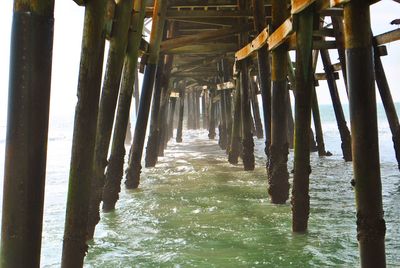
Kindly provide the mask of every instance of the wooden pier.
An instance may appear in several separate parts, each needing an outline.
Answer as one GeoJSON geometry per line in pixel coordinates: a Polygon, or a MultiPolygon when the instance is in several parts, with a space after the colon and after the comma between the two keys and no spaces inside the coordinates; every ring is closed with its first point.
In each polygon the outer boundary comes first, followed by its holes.
{"type": "MultiPolygon", "coordinates": [[[[243,164],[243,170],[250,171],[255,168],[254,139],[265,139],[265,177],[271,202],[275,204],[287,204],[290,192],[288,162],[289,148],[294,148],[294,170],[291,197],[293,232],[304,233],[313,227],[308,224],[310,205],[309,189],[310,159],[314,136],[310,130],[313,117],[316,144],[320,158],[330,154],[325,148],[317,95],[319,79],[327,81],[340,136],[344,161],[353,161],[358,240],[362,267],[385,267],[385,223],[383,215],[375,88],[376,81],[389,123],[397,159],[400,167],[400,126],[381,58],[387,54],[385,44],[400,40],[400,29],[374,36],[371,30],[370,5],[380,3],[374,0],[141,0],[74,0],[85,12],[82,46],[69,182],[62,260],[62,268],[82,267],[88,247],[86,242],[93,238],[95,227],[100,219],[99,212],[101,201],[105,212],[115,210],[124,173],[125,142],[132,96],[137,104],[137,118],[126,171],[125,186],[129,189],[139,188],[143,159],[147,168],[155,166],[176,129],[176,142],[181,142],[184,129],[207,129],[209,139],[217,139],[230,164],[243,164]],[[344,115],[337,83],[344,83],[350,106],[350,130],[344,115]],[[102,76],[105,42],[110,44],[104,78],[102,76]],[[148,22],[152,23],[148,41],[144,36],[148,22]],[[316,73],[316,66],[319,61],[323,64],[324,73],[316,73]],[[144,74],[139,94],[138,70],[144,74]],[[294,97],[294,126],[290,99],[291,93],[294,97]],[[331,51],[337,51],[338,62],[332,62],[331,51]],[[340,71],[344,79],[338,82],[340,71]]],[[[1,267],[39,267],[41,247],[52,56],[54,0],[14,0],[7,133],[1,244],[1,267]]]]}

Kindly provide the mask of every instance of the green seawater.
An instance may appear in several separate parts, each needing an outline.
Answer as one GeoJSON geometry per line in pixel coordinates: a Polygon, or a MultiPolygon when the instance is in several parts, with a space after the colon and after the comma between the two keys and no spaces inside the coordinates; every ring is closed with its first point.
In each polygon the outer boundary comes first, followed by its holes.
{"type": "MultiPolygon", "coordinates": [[[[91,268],[160,267],[359,267],[356,226],[354,192],[350,184],[352,177],[352,163],[343,162],[340,144],[340,138],[331,106],[320,105],[326,149],[332,152],[333,156],[319,158],[315,152],[311,154],[310,198],[311,206],[308,234],[293,234],[291,230],[291,215],[290,200],[284,205],[271,205],[267,193],[266,158],[263,151],[264,141],[255,139],[256,170],[251,172],[243,172],[241,163],[236,166],[228,164],[225,152],[218,147],[217,140],[209,141],[205,130],[192,131],[184,129],[184,142],[180,144],[170,141],[164,157],[160,157],[156,167],[142,170],[140,189],[128,192],[122,185],[121,197],[114,212],[101,214],[101,219],[85,260],[85,267],[91,268]]],[[[65,119],[51,120],[49,135],[41,267],[60,268],[72,135],[73,117],[65,119]]],[[[382,107],[378,105],[379,137],[383,202],[386,224],[386,256],[388,267],[400,267],[400,175],[394,153],[390,133],[382,107]]],[[[289,154],[288,170],[292,170],[293,156],[293,150],[289,154]]],[[[0,150],[4,152],[4,134],[0,139],[0,150]]],[[[5,133],[5,124],[0,124],[1,133],[5,133]]],[[[0,154],[0,162],[4,163],[4,154],[0,154]]],[[[0,166],[0,178],[4,172],[0,166]]]]}
{"type": "MultiPolygon", "coordinates": [[[[350,183],[352,171],[351,163],[346,163],[337,158],[320,158],[316,155],[312,155],[313,169],[310,188],[311,196],[311,210],[308,233],[299,235],[291,233],[291,214],[290,201],[285,205],[274,205],[269,202],[262,150],[263,141],[256,141],[257,167],[254,172],[244,172],[241,165],[233,166],[227,163],[225,154],[218,146],[216,141],[207,141],[205,130],[186,134],[187,141],[181,144],[172,143],[155,168],[143,170],[141,188],[133,191],[123,191],[115,213],[102,214],[102,220],[97,230],[95,239],[91,244],[85,267],[330,267],[354,267],[359,265],[355,226],[354,194],[350,183]]],[[[399,220],[394,214],[400,215],[398,205],[392,216],[386,217],[388,228],[388,242],[392,241],[391,236],[396,235],[394,248],[388,247],[388,265],[400,266],[400,253],[395,250],[399,243],[399,220]]],[[[393,202],[400,199],[398,174],[396,172],[397,192],[386,197],[393,202]]]]}

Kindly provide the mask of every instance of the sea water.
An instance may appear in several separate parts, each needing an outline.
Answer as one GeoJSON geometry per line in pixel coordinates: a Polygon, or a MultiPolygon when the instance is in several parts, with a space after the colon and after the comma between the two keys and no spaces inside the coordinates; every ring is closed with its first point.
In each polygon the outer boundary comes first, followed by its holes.
{"type": "MultiPolygon", "coordinates": [[[[140,187],[136,190],[122,190],[116,211],[102,214],[85,261],[85,267],[328,267],[353,267],[359,265],[356,231],[354,191],[350,183],[352,176],[352,164],[343,161],[340,146],[340,138],[332,108],[326,105],[320,105],[326,149],[334,154],[330,157],[318,157],[317,152],[311,155],[312,173],[310,177],[311,208],[308,234],[292,234],[290,201],[285,205],[274,205],[270,203],[267,192],[266,159],[263,153],[264,141],[255,139],[256,169],[250,172],[243,171],[241,165],[230,165],[224,152],[217,146],[217,140],[209,141],[205,130],[184,130],[183,143],[170,142],[164,156],[159,158],[156,168],[143,169],[140,187]]],[[[66,118],[51,118],[49,133],[44,222],[41,267],[60,267],[73,127],[73,115],[66,118]]],[[[388,267],[400,267],[400,176],[391,141],[391,135],[382,106],[378,105],[381,170],[386,227],[386,247],[388,267]]],[[[2,180],[4,171],[5,122],[0,122],[0,176],[2,180]]],[[[288,169],[293,169],[293,150],[289,154],[288,169]]],[[[348,119],[347,106],[343,106],[348,119]]]]}

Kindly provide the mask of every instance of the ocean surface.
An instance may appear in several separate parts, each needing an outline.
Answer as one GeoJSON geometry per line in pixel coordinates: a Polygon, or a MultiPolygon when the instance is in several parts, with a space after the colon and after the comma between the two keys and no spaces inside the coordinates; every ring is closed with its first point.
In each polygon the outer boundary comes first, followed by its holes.
{"type": "MultiPolygon", "coordinates": [[[[354,192],[350,184],[352,177],[352,164],[342,161],[339,136],[332,108],[327,105],[320,105],[326,149],[332,152],[333,156],[320,158],[316,153],[312,153],[312,171],[310,183],[311,209],[308,234],[300,235],[291,233],[291,210],[289,202],[285,205],[272,205],[268,200],[263,140],[256,140],[256,169],[251,172],[244,172],[241,165],[230,165],[224,152],[217,146],[217,140],[209,141],[205,130],[188,131],[184,129],[183,143],[178,144],[172,139],[164,156],[160,158],[157,167],[143,170],[140,188],[133,191],[123,190],[115,212],[100,215],[102,219],[96,230],[94,241],[90,243],[90,249],[85,261],[85,267],[268,267],[355,267],[359,265],[356,235],[354,192]]],[[[67,117],[51,117],[49,136],[41,267],[59,267],[60,265],[73,125],[73,114],[67,117]]],[[[381,168],[386,226],[386,250],[388,267],[400,267],[400,175],[395,158],[390,132],[382,106],[378,104],[378,112],[381,168]]],[[[0,122],[0,178],[3,179],[5,135],[6,122],[0,122]]],[[[291,150],[288,165],[291,171],[293,163],[293,152],[291,150]]],[[[344,107],[348,118],[347,105],[344,107]]]]}

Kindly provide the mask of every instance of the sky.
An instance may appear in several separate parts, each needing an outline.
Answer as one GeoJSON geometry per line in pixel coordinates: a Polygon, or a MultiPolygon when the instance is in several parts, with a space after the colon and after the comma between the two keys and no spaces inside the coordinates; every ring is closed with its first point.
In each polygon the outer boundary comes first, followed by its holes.
{"type": "MultiPolygon", "coordinates": [[[[71,0],[56,0],[55,7],[55,28],[53,58],[52,79],[51,100],[50,113],[51,117],[66,116],[73,116],[75,105],[77,100],[76,95],[80,56],[81,41],[83,22],[84,8],[77,5],[71,0]]],[[[12,15],[12,0],[0,0],[0,34],[1,38],[0,45],[0,122],[3,126],[6,118],[8,89],[8,76],[9,60],[10,38],[12,15]]],[[[390,0],[382,0],[371,7],[371,19],[373,23],[373,30],[374,34],[378,34],[390,30],[396,29],[398,27],[389,24],[394,19],[400,18],[400,4],[390,0]]],[[[400,101],[400,85],[397,81],[400,75],[400,42],[395,42],[387,45],[389,55],[382,58],[393,97],[395,101],[400,101]]],[[[320,86],[317,88],[319,103],[323,104],[330,103],[329,93],[325,82],[320,82],[320,86]]],[[[348,102],[344,92],[343,81],[338,82],[343,104],[348,102]]],[[[338,62],[337,58],[332,57],[332,63],[338,62]]],[[[321,71],[320,63],[318,68],[321,71]]],[[[379,96],[376,100],[380,101],[379,96]]]]}

